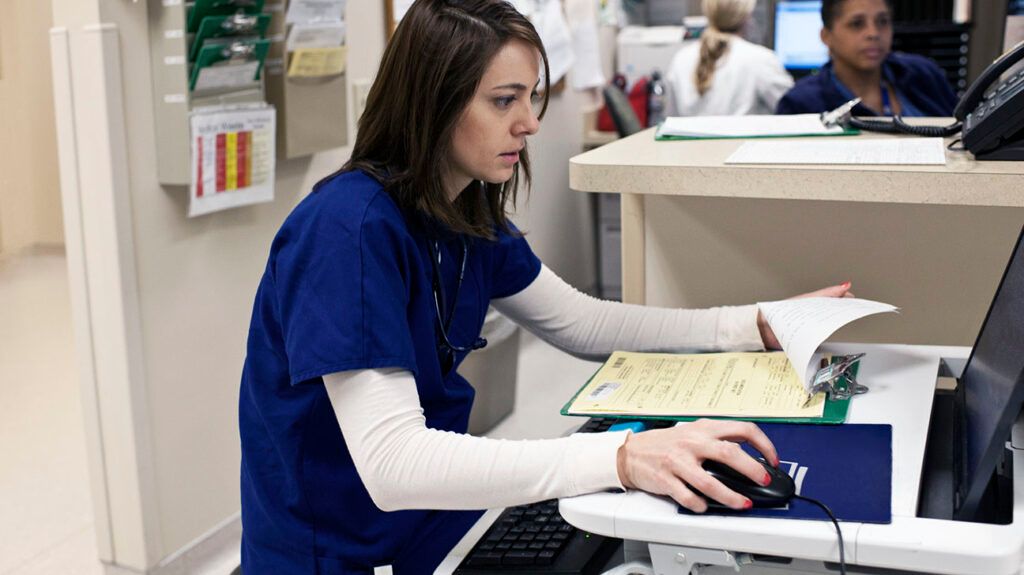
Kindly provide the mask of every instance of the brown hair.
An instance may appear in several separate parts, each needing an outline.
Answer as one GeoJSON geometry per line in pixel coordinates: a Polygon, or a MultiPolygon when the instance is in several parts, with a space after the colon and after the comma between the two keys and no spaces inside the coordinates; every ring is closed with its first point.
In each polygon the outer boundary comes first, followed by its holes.
{"type": "MultiPolygon", "coordinates": [[[[548,61],[541,39],[532,24],[505,0],[417,0],[404,16],[384,52],[376,80],[369,92],[365,110],[358,123],[358,131],[352,155],[340,171],[363,170],[381,183],[402,210],[422,212],[456,232],[493,239],[495,226],[508,231],[507,206],[515,207],[521,166],[527,189],[531,181],[530,163],[525,147],[511,179],[503,183],[473,182],[451,203],[442,182],[448,164],[455,127],[470,102],[490,62],[507,42],[520,39],[533,47],[541,54],[545,86],[549,84],[548,61]]],[[[540,116],[546,111],[548,101],[545,89],[540,116]]]]}
{"type": "Polygon", "coordinates": [[[737,33],[755,8],[755,0],[703,0],[702,5],[703,12],[708,19],[708,25],[701,34],[699,62],[695,72],[695,84],[699,95],[703,96],[711,87],[717,62],[727,51],[732,34],[737,33]]]}

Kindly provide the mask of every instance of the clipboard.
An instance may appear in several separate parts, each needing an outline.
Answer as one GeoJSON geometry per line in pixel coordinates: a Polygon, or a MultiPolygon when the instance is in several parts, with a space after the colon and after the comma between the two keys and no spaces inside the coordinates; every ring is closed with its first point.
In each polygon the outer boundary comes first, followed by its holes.
{"type": "Polygon", "coordinates": [[[210,16],[226,16],[240,12],[251,15],[261,14],[263,10],[264,0],[196,0],[188,12],[187,21],[187,32],[193,34],[197,32],[203,19],[210,16]]]}
{"type": "Polygon", "coordinates": [[[859,130],[845,127],[841,125],[825,125],[818,114],[801,114],[795,115],[702,116],[694,117],[671,117],[660,123],[655,134],[655,140],[659,141],[725,139],[747,139],[822,136],[850,136],[860,134],[859,130]],[[686,134],[671,132],[692,132],[686,134]]]}
{"type": "Polygon", "coordinates": [[[193,91],[197,89],[227,89],[244,87],[259,80],[261,69],[271,42],[263,39],[244,39],[221,45],[207,45],[201,48],[192,69],[189,88],[193,91]],[[218,72],[221,77],[209,82],[212,86],[204,86],[200,80],[205,71],[218,72]]]}
{"type": "MultiPolygon", "coordinates": [[[[743,421],[803,424],[816,424],[833,425],[845,423],[852,398],[851,393],[835,394],[847,396],[843,398],[836,398],[831,390],[827,392],[822,415],[818,417],[757,417],[689,416],[639,415],[624,413],[570,413],[570,408],[576,399],[587,387],[597,373],[595,372],[566,403],[560,410],[560,414],[564,416],[587,417],[603,417],[633,420],[659,420],[684,422],[702,419],[713,419],[743,421]]],[[[853,388],[859,368],[859,363],[855,363],[832,383],[833,389],[848,393],[853,388]]],[[[830,363],[837,363],[840,359],[832,356],[830,363]]]]}
{"type": "MultiPolygon", "coordinates": [[[[201,48],[209,44],[209,40],[217,38],[254,39],[264,39],[271,20],[270,15],[260,14],[234,14],[229,16],[209,16],[202,19],[198,31],[193,39],[189,57],[189,61],[196,61],[201,48]]],[[[226,44],[232,40],[225,40],[226,44]]]]}

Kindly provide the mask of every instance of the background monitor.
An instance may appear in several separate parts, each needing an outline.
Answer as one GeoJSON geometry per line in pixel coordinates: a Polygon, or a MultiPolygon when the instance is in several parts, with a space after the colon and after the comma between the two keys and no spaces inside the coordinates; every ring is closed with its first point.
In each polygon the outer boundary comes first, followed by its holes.
{"type": "Polygon", "coordinates": [[[822,3],[817,0],[780,0],[775,4],[774,27],[774,49],[786,70],[813,70],[819,68],[828,61],[828,49],[820,40],[822,25],[820,13],[822,3]]]}
{"type": "Polygon", "coordinates": [[[978,518],[983,497],[1002,454],[1012,426],[1024,404],[1024,292],[1024,230],[1022,230],[959,382],[963,392],[963,431],[964,451],[954,506],[954,518],[969,521],[978,518]]]}

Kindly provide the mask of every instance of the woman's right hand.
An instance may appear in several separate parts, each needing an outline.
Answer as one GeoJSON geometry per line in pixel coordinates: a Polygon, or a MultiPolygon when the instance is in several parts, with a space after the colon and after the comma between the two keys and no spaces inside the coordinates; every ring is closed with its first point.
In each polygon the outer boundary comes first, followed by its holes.
{"type": "Polygon", "coordinates": [[[643,490],[654,494],[670,496],[681,505],[694,512],[701,513],[707,509],[707,502],[695,490],[733,509],[745,509],[751,506],[750,500],[728,488],[705,471],[702,466],[704,460],[714,460],[729,466],[759,484],[766,484],[769,479],[762,464],[743,451],[738,443],[749,442],[773,466],[778,466],[778,456],[772,443],[756,425],[748,422],[702,419],[693,422],[683,423],[671,428],[631,434],[618,450],[617,459],[619,479],[626,488],[643,490]]]}

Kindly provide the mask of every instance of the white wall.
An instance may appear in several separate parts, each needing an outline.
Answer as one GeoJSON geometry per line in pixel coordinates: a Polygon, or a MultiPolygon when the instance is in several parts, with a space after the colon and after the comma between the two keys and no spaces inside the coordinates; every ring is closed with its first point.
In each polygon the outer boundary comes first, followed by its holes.
{"type": "Polygon", "coordinates": [[[63,243],[59,184],[55,166],[57,157],[47,34],[51,21],[50,3],[33,0],[5,0],[0,3],[0,253],[14,253],[33,245],[58,245],[63,243]]]}
{"type": "MultiPolygon", "coordinates": [[[[187,188],[160,186],[155,174],[158,135],[154,130],[146,11],[162,9],[160,0],[135,3],[118,0],[52,0],[55,25],[69,28],[76,89],[75,103],[83,235],[75,247],[69,233],[69,250],[81,248],[85,263],[80,281],[71,273],[78,324],[87,323],[78,342],[83,368],[87,412],[92,412],[90,460],[97,502],[97,531],[109,528],[109,539],[100,534],[100,556],[118,566],[139,571],[150,570],[239,512],[238,474],[237,395],[251,305],[272,236],[288,212],[319,178],[336,169],[349,155],[348,147],[278,165],[275,202],[191,219],[186,219],[187,188]],[[120,75],[102,86],[103,58],[93,57],[97,45],[104,54],[119,54],[112,63],[120,75]],[[117,25],[106,44],[91,44],[98,22],[117,25]],[[90,135],[112,147],[105,152],[90,145],[90,135]],[[105,95],[110,108],[90,93],[105,95]],[[106,161],[108,171],[95,168],[106,161]]],[[[593,256],[586,196],[567,190],[567,159],[579,150],[580,131],[572,93],[554,98],[549,119],[534,143],[535,193],[517,219],[525,223],[536,251],[570,281],[586,286],[592,282],[593,256]]],[[[373,77],[384,47],[384,22],[382,2],[348,2],[349,82],[373,77]]]]}

